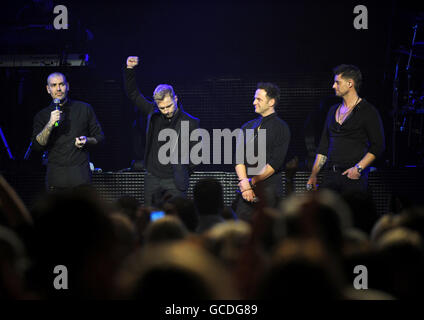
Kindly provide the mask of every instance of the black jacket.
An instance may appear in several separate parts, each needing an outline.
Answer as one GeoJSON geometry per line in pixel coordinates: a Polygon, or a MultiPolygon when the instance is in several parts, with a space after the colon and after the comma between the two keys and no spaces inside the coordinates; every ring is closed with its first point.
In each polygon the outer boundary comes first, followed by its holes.
{"type": "MultiPolygon", "coordinates": [[[[135,70],[126,68],[124,70],[124,84],[126,93],[129,99],[147,116],[146,137],[146,142],[144,158],[144,163],[147,164],[149,152],[151,151],[152,144],[157,142],[158,137],[154,137],[153,132],[153,125],[156,119],[162,116],[155,103],[148,100],[141,94],[137,87],[135,70]]],[[[178,189],[182,191],[187,191],[189,184],[189,176],[192,172],[195,166],[189,160],[189,164],[181,164],[181,146],[180,141],[181,125],[182,121],[188,121],[190,134],[195,129],[199,128],[199,121],[200,120],[183,111],[180,106],[174,117],[178,117],[173,122],[173,128],[178,134],[178,151],[179,159],[178,164],[169,164],[172,168],[174,181],[178,189]]],[[[198,142],[189,141],[189,150],[198,142]]]]}

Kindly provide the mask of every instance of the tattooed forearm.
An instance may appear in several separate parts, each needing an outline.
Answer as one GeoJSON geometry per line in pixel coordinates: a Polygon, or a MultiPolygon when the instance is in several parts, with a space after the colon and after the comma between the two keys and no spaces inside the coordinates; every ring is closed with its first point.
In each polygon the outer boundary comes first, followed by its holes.
{"type": "Polygon", "coordinates": [[[48,123],[47,123],[43,130],[36,136],[36,139],[39,144],[43,146],[47,145],[48,140],[53,127],[48,123]]]}
{"type": "Polygon", "coordinates": [[[324,165],[327,159],[327,156],[321,154],[317,154],[315,160],[314,164],[312,169],[311,176],[317,176],[319,172],[324,165]]]}
{"type": "Polygon", "coordinates": [[[320,155],[320,157],[318,161],[318,167],[321,169],[325,163],[327,159],[327,157],[323,155],[320,155]]]}

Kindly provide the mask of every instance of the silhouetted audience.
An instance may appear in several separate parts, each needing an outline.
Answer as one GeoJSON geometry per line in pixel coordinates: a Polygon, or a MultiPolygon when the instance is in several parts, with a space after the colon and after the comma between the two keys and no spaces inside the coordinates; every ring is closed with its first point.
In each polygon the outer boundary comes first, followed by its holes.
{"type": "Polygon", "coordinates": [[[199,218],[192,200],[181,197],[172,197],[168,202],[163,205],[163,208],[167,215],[174,215],[178,217],[183,223],[187,229],[191,232],[195,232],[197,229],[199,221],[199,218]]]}
{"type": "Polygon", "coordinates": [[[118,279],[118,285],[122,297],[129,299],[146,299],[160,301],[173,301],[217,299],[237,299],[238,297],[231,284],[230,276],[220,264],[204,249],[192,243],[179,241],[167,244],[148,246],[134,254],[127,262],[118,279]]]}
{"type": "Polygon", "coordinates": [[[133,222],[137,221],[137,217],[138,211],[141,205],[137,199],[131,196],[123,196],[121,197],[115,201],[114,206],[115,206],[115,210],[120,212],[126,215],[133,222]]]}
{"type": "Polygon", "coordinates": [[[113,213],[109,215],[111,220],[115,235],[116,239],[116,243],[117,257],[118,261],[123,259],[132,253],[137,248],[139,244],[137,234],[136,227],[127,215],[120,213],[113,213]]]}
{"type": "Polygon", "coordinates": [[[378,262],[373,273],[372,283],[375,288],[382,290],[390,294],[399,299],[403,299],[407,300],[424,298],[424,293],[423,289],[424,283],[424,251],[422,239],[419,233],[402,227],[398,227],[384,233],[375,244],[376,248],[376,254],[378,258],[378,262]]]}
{"type": "Polygon", "coordinates": [[[343,233],[353,227],[352,222],[351,212],[349,208],[339,195],[329,190],[322,190],[322,191],[300,195],[295,195],[282,202],[281,207],[282,218],[277,226],[281,237],[289,237],[302,238],[315,237],[321,240],[327,249],[338,256],[341,255],[343,244],[343,233]]]}
{"type": "Polygon", "coordinates": [[[47,194],[40,198],[30,211],[6,181],[0,175],[0,299],[142,299],[177,300],[228,299],[319,300],[360,300],[423,299],[424,292],[424,208],[410,205],[396,213],[390,212],[378,218],[370,197],[359,194],[347,195],[343,198],[328,190],[291,195],[282,201],[278,210],[257,205],[253,220],[248,223],[236,219],[231,211],[225,212],[221,183],[214,179],[203,179],[196,184],[193,191],[194,200],[170,196],[166,190],[159,190],[153,197],[153,207],[142,207],[134,197],[124,196],[112,203],[105,202],[91,185],[47,194]],[[359,266],[366,273],[358,274],[356,270],[359,266]]]}
{"type": "Polygon", "coordinates": [[[167,215],[162,218],[151,222],[147,227],[145,233],[145,244],[155,244],[159,243],[170,242],[184,239],[188,235],[188,231],[179,218],[171,215],[167,215]]]}
{"type": "Polygon", "coordinates": [[[33,299],[38,297],[34,294],[30,294],[27,290],[25,283],[25,274],[28,268],[30,262],[25,249],[24,244],[12,230],[0,225],[0,300],[19,299],[33,299]]]}
{"type": "Polygon", "coordinates": [[[285,239],[275,253],[270,268],[266,273],[262,282],[258,287],[258,298],[265,299],[273,299],[282,301],[291,300],[331,300],[344,298],[343,293],[343,289],[345,284],[341,278],[341,271],[336,269],[331,257],[327,254],[324,246],[322,246],[319,240],[312,238],[303,240],[285,239]]]}
{"type": "Polygon", "coordinates": [[[118,263],[115,255],[117,240],[113,225],[106,212],[105,207],[94,199],[78,194],[68,193],[49,194],[37,204],[33,210],[35,229],[34,239],[30,251],[33,264],[29,274],[29,281],[32,289],[40,293],[43,298],[110,298],[113,291],[111,279],[116,271],[118,263]],[[54,272],[57,266],[66,266],[69,288],[65,290],[58,289],[52,285],[52,281],[56,276],[54,272]]]}
{"type": "Polygon", "coordinates": [[[248,223],[241,221],[230,221],[216,224],[205,232],[205,245],[224,265],[230,269],[234,268],[235,264],[239,260],[242,250],[246,245],[251,234],[251,227],[248,223]]]}

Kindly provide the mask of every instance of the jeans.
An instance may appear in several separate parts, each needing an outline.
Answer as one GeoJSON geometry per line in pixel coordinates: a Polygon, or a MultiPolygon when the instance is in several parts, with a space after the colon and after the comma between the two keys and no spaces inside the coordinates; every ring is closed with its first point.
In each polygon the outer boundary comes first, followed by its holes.
{"type": "Polygon", "coordinates": [[[355,192],[359,192],[366,193],[368,188],[368,171],[363,171],[360,178],[355,180],[356,179],[351,179],[346,176],[348,175],[342,175],[343,171],[339,170],[334,171],[330,169],[324,173],[323,182],[320,188],[324,188],[332,190],[341,194],[351,193],[355,192]]]}

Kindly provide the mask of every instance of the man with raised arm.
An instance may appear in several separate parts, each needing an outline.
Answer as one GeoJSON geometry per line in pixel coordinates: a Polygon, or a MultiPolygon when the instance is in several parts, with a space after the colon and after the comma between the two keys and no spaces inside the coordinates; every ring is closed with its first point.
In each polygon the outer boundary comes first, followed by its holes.
{"type": "Polygon", "coordinates": [[[124,71],[124,81],[126,93],[128,97],[141,111],[147,117],[146,138],[144,161],[146,172],[144,183],[144,205],[149,207],[152,203],[152,196],[156,191],[161,189],[166,190],[171,196],[185,196],[189,185],[189,176],[195,167],[187,157],[189,157],[190,151],[195,142],[189,141],[180,141],[187,137],[181,134],[184,126],[188,126],[189,130],[189,134],[199,127],[199,120],[185,112],[178,104],[178,98],[172,86],[167,84],[161,84],[157,86],[153,93],[153,102],[146,99],[137,87],[135,67],[139,64],[139,57],[130,55],[127,59],[124,71]],[[159,134],[166,129],[174,129],[178,137],[170,153],[178,153],[178,163],[172,163],[161,157],[160,149],[168,142],[159,139],[159,134]],[[184,144],[189,145],[188,154],[183,154],[182,145],[184,144]],[[181,161],[184,157],[189,161],[181,161]]]}

